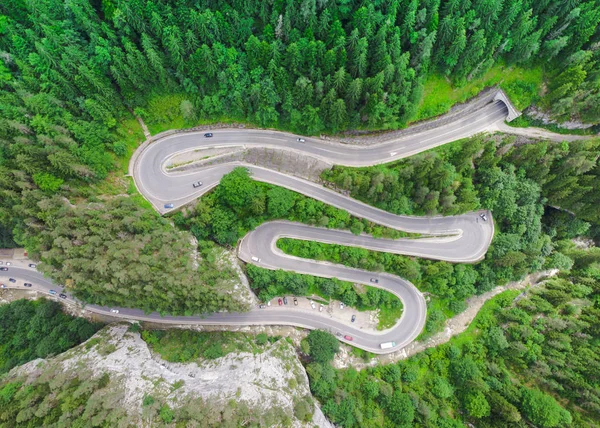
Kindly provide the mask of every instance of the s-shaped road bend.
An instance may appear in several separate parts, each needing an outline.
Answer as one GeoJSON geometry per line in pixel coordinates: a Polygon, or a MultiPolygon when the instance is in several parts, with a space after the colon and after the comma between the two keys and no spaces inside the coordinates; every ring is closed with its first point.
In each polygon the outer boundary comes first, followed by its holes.
{"type": "MultiPolygon", "coordinates": [[[[156,314],[145,315],[141,310],[120,308],[118,316],[129,319],[175,324],[235,325],[291,325],[314,329],[318,328],[353,337],[352,345],[376,353],[387,353],[396,351],[412,342],[422,330],[426,317],[426,301],[414,284],[394,275],[370,272],[338,265],[293,257],[282,253],[276,246],[276,241],[283,237],[359,247],[367,249],[461,263],[473,263],[483,258],[491,242],[494,232],[491,214],[484,211],[449,217],[412,217],[395,215],[378,209],[309,181],[261,167],[235,162],[197,168],[183,172],[167,171],[165,165],[174,155],[205,148],[228,148],[236,150],[252,147],[265,147],[298,152],[332,164],[351,166],[367,166],[386,163],[453,141],[480,133],[497,130],[507,116],[507,107],[501,102],[492,102],[467,116],[438,128],[368,146],[356,146],[306,138],[301,143],[296,135],[268,130],[224,129],[215,130],[213,138],[205,138],[202,132],[181,133],[166,137],[140,147],[132,159],[130,170],[139,191],[161,214],[176,209],[198,198],[216,186],[223,175],[240,165],[249,169],[254,179],[284,187],[321,201],[378,224],[404,231],[418,233],[425,236],[417,239],[378,239],[365,235],[356,236],[347,231],[326,229],[284,221],[267,222],[247,234],[239,245],[238,256],[241,260],[269,269],[280,269],[323,277],[329,277],[383,288],[401,298],[404,309],[401,319],[390,329],[379,332],[365,331],[330,318],[318,312],[308,312],[287,306],[264,309],[254,308],[244,313],[218,313],[197,317],[173,317],[156,314]],[[379,345],[384,342],[396,342],[394,347],[382,350],[379,345]],[[191,185],[199,180],[204,184],[197,189],[191,185]],[[173,204],[173,208],[165,208],[165,204],[173,204]],[[480,216],[485,213],[487,221],[480,216]]],[[[47,288],[53,285],[32,269],[17,269],[20,277],[47,288]]],[[[109,309],[88,304],[87,309],[99,313],[108,313],[109,309]]]]}

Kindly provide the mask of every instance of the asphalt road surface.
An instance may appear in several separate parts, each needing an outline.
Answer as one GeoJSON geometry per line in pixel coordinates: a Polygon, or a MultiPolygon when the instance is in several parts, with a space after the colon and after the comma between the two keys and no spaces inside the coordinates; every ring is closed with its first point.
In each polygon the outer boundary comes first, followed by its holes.
{"type": "MultiPolygon", "coordinates": [[[[426,305],[424,297],[413,284],[394,275],[364,271],[333,264],[297,258],[283,254],[275,245],[277,239],[284,237],[338,244],[454,262],[471,263],[483,258],[493,237],[493,221],[489,212],[479,212],[450,217],[419,217],[399,216],[375,208],[308,181],[267,169],[235,162],[183,172],[168,172],[165,167],[168,160],[178,154],[202,148],[224,148],[267,147],[300,152],[332,164],[366,166],[387,163],[453,141],[483,132],[496,130],[507,116],[507,108],[502,102],[493,102],[467,116],[439,128],[365,147],[335,143],[304,137],[304,142],[297,141],[299,136],[273,131],[234,129],[215,129],[213,138],[205,138],[202,132],[179,133],[159,140],[139,149],[132,159],[132,170],[137,189],[163,214],[193,201],[217,185],[223,175],[240,165],[248,167],[254,179],[285,187],[379,224],[404,231],[422,234],[422,238],[393,240],[376,239],[366,235],[357,236],[345,231],[325,229],[283,221],[274,221],[263,224],[243,238],[238,253],[240,260],[270,269],[281,269],[323,277],[332,277],[382,288],[396,295],[403,301],[403,316],[393,328],[380,332],[364,331],[350,323],[332,319],[321,313],[291,306],[255,308],[245,313],[219,313],[202,316],[162,316],[156,313],[144,314],[141,310],[118,308],[119,313],[112,315],[126,319],[173,324],[234,325],[291,325],[313,329],[324,329],[336,334],[352,336],[354,346],[376,353],[387,353],[399,350],[415,339],[425,325],[426,305]],[[394,341],[395,347],[382,350],[379,344],[394,341]],[[204,184],[197,189],[191,185],[200,180],[204,184]],[[173,204],[173,208],[167,209],[164,204],[173,204]]],[[[6,275],[32,284],[44,292],[61,289],[32,268],[10,267],[6,275]]],[[[111,315],[110,308],[87,305],[88,311],[111,315]]],[[[67,302],[75,302],[68,293],[67,302]]]]}

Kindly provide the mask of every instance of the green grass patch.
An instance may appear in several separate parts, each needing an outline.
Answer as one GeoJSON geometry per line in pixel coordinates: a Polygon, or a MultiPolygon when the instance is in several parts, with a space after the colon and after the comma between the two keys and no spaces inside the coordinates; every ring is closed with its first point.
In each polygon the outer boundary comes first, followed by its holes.
{"type": "Polygon", "coordinates": [[[499,62],[482,76],[472,80],[461,86],[454,86],[448,78],[438,74],[431,74],[425,84],[423,100],[418,109],[414,121],[419,121],[443,114],[449,111],[453,105],[464,102],[475,96],[486,87],[498,85],[506,92],[517,109],[521,110],[527,107],[539,97],[543,79],[543,72],[541,67],[525,68],[514,66],[508,66],[499,62]]]}
{"type": "Polygon", "coordinates": [[[535,119],[525,115],[520,116],[509,123],[507,121],[507,125],[514,127],[521,128],[536,127],[560,134],[567,135],[594,135],[595,127],[591,127],[586,129],[569,129],[561,127],[556,124],[544,124],[541,120],[535,119]]]}
{"type": "Polygon", "coordinates": [[[182,363],[194,361],[219,358],[233,352],[247,352],[255,354],[263,352],[271,341],[263,339],[262,335],[253,335],[245,333],[229,332],[200,332],[185,330],[143,330],[142,337],[154,351],[158,353],[165,361],[182,363]]]}

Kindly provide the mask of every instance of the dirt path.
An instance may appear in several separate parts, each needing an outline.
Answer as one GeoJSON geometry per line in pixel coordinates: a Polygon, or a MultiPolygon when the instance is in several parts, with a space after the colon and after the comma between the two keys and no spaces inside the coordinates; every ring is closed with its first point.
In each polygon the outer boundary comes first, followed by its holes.
{"type": "Polygon", "coordinates": [[[498,128],[500,132],[528,137],[531,138],[539,138],[546,139],[557,142],[568,141],[569,142],[588,139],[595,136],[565,134],[560,134],[545,130],[545,129],[533,127],[523,128],[514,127],[510,126],[505,123],[499,123],[498,128]]]}
{"type": "Polygon", "coordinates": [[[464,332],[473,320],[486,301],[507,290],[519,290],[542,283],[544,280],[557,274],[558,270],[554,269],[535,273],[527,276],[521,281],[515,282],[511,282],[503,286],[497,287],[490,291],[480,295],[474,296],[467,300],[467,304],[468,308],[463,312],[452,318],[447,320],[445,329],[423,342],[415,341],[401,350],[390,354],[379,355],[367,362],[351,355],[343,349],[336,357],[333,365],[337,368],[353,367],[358,370],[380,364],[387,364],[403,360],[409,357],[425,350],[448,342],[452,337],[464,332]]]}

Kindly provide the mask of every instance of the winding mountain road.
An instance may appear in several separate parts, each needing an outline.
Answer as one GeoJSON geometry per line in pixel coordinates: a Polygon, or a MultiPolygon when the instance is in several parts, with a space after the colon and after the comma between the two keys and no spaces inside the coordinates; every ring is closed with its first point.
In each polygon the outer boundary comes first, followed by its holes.
{"type": "MultiPolygon", "coordinates": [[[[336,321],[318,312],[287,306],[262,309],[255,308],[245,313],[222,313],[190,317],[172,317],[144,313],[140,310],[120,308],[117,317],[171,324],[238,325],[291,325],[314,329],[318,328],[353,337],[352,345],[376,353],[387,353],[399,350],[415,339],[425,325],[426,305],[424,297],[413,284],[394,275],[370,272],[327,263],[288,256],[277,249],[275,242],[282,237],[325,242],[446,261],[465,263],[475,262],[483,258],[492,239],[494,231],[491,214],[484,211],[449,217],[419,217],[399,216],[375,208],[306,180],[261,167],[235,162],[198,168],[187,172],[166,171],[166,164],[174,155],[205,148],[225,148],[233,150],[255,146],[294,151],[333,164],[352,166],[366,166],[387,163],[453,141],[483,132],[496,131],[509,112],[503,102],[495,101],[470,114],[442,127],[364,147],[307,138],[301,143],[293,134],[264,130],[226,129],[214,130],[214,138],[205,138],[202,132],[178,133],[141,146],[131,160],[130,171],[140,192],[157,210],[163,214],[195,200],[217,185],[223,175],[240,165],[248,167],[254,179],[288,188],[376,223],[400,230],[422,234],[423,238],[390,240],[363,235],[357,236],[346,231],[325,229],[283,221],[267,222],[245,236],[239,246],[238,255],[243,261],[270,269],[281,269],[323,277],[332,277],[382,288],[398,296],[404,304],[403,316],[393,328],[380,332],[364,331],[347,322],[336,321]],[[395,347],[381,350],[380,343],[395,341],[395,347]],[[191,185],[200,180],[204,184],[197,189],[191,185]],[[165,204],[173,204],[173,208],[165,208],[165,204]]],[[[10,276],[34,283],[35,287],[45,291],[58,288],[33,269],[25,267],[10,267],[10,276]]],[[[85,308],[95,313],[110,314],[110,308],[89,305],[85,308]]]]}

